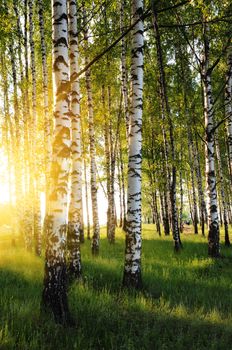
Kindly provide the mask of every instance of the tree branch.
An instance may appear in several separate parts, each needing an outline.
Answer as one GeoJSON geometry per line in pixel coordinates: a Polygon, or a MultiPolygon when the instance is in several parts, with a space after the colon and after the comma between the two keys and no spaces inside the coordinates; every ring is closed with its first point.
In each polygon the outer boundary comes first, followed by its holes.
{"type": "MultiPolygon", "coordinates": [[[[144,20],[145,19],[151,15],[151,7],[150,5],[140,18],[133,23],[132,24],[128,29],[117,38],[112,44],[107,47],[100,53],[96,56],[82,69],[77,73],[73,74],[69,81],[64,83],[59,86],[58,93],[63,90],[66,89],[70,89],[72,83],[79,77],[84,73],[95,63],[100,59],[108,52],[119,43],[122,39],[124,37],[131,31],[140,20],[144,20]]],[[[191,2],[189,1],[191,0],[187,0],[180,2],[175,5],[167,7],[163,9],[157,10],[157,13],[161,13],[169,10],[177,8],[184,5],[191,2]]]]}

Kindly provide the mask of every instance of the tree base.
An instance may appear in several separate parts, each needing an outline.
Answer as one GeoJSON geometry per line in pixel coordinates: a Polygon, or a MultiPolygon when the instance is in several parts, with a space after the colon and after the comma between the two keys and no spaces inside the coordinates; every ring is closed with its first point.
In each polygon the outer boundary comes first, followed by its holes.
{"type": "Polygon", "coordinates": [[[92,249],[91,249],[93,257],[94,256],[98,256],[99,254],[99,247],[93,246],[92,245],[92,249]]]}
{"type": "Polygon", "coordinates": [[[174,251],[175,253],[179,253],[181,250],[182,248],[183,250],[183,246],[181,241],[177,242],[174,242],[174,251]]]}
{"type": "Polygon", "coordinates": [[[123,280],[122,283],[123,287],[130,289],[142,290],[142,281],[141,270],[139,270],[135,273],[128,272],[124,270],[123,280]]]}
{"type": "Polygon", "coordinates": [[[221,255],[219,250],[218,247],[209,247],[208,250],[208,256],[212,258],[221,258],[221,255]]]}
{"type": "Polygon", "coordinates": [[[53,314],[55,322],[65,326],[69,326],[73,325],[73,320],[70,314],[68,305],[67,294],[67,282],[66,267],[64,263],[58,263],[50,267],[46,262],[45,268],[44,289],[43,289],[41,305],[41,313],[50,312],[53,314]]]}
{"type": "Polygon", "coordinates": [[[69,264],[67,271],[67,282],[68,286],[69,286],[76,281],[78,282],[82,280],[82,273],[81,269],[80,269],[75,266],[72,265],[74,264],[69,264]]]}

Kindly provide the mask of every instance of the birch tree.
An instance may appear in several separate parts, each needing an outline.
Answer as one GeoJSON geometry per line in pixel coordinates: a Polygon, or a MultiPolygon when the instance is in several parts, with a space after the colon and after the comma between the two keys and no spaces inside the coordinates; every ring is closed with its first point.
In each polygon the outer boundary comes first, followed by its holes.
{"type": "Polygon", "coordinates": [[[45,164],[45,174],[46,190],[45,188],[46,196],[46,203],[48,199],[49,187],[49,174],[51,158],[52,151],[51,136],[51,124],[49,116],[49,110],[48,87],[48,80],[47,57],[47,51],[45,39],[44,17],[43,0],[38,0],[38,4],[39,24],[40,34],[41,48],[42,64],[43,94],[44,102],[43,100],[44,116],[44,137],[45,153],[44,151],[45,157],[44,156],[45,164]]]}
{"type": "Polygon", "coordinates": [[[135,21],[138,20],[132,31],[131,72],[132,96],[130,115],[129,153],[128,176],[127,207],[126,230],[126,236],[125,259],[123,281],[124,286],[129,287],[140,288],[142,284],[141,271],[141,185],[141,175],[142,153],[142,118],[143,96],[143,48],[144,44],[143,31],[143,23],[142,19],[139,20],[143,13],[143,0],[132,0],[132,16],[135,21]]]}
{"type": "Polygon", "coordinates": [[[207,24],[203,24],[203,29],[204,51],[204,57],[202,61],[202,69],[201,74],[203,89],[204,116],[205,120],[205,127],[206,137],[205,150],[206,172],[207,207],[209,231],[208,238],[208,252],[209,256],[216,257],[220,256],[219,233],[218,208],[217,195],[216,185],[215,162],[215,153],[214,130],[214,122],[213,100],[212,93],[211,76],[212,70],[209,64],[209,56],[210,48],[209,44],[208,33],[209,29],[207,24]]]}
{"type": "Polygon", "coordinates": [[[228,141],[228,145],[229,163],[231,186],[232,184],[232,46],[230,46],[228,50],[227,65],[228,67],[226,79],[225,98],[225,110],[227,119],[227,125],[228,141]]]}
{"type": "MultiPolygon", "coordinates": [[[[86,88],[87,92],[88,106],[89,133],[90,157],[90,171],[91,193],[92,208],[93,224],[92,251],[93,255],[97,255],[99,252],[100,228],[99,224],[98,211],[97,188],[96,175],[96,155],[95,140],[94,117],[93,102],[92,89],[91,72],[88,68],[85,73],[86,88]]],[[[86,19],[86,13],[85,8],[83,12],[84,22],[84,29],[85,51],[86,51],[85,56],[85,65],[87,66],[89,62],[89,59],[87,55],[88,43],[88,33],[86,19]]]]}
{"type": "MultiPolygon", "coordinates": [[[[69,210],[68,235],[67,239],[69,259],[68,260],[68,267],[69,275],[75,278],[79,277],[81,273],[80,239],[81,230],[83,230],[82,223],[82,166],[81,143],[81,132],[80,109],[80,91],[79,80],[75,79],[71,85],[71,102],[70,106],[71,120],[71,134],[72,138],[71,149],[71,159],[72,163],[71,174],[71,196],[69,210]]],[[[79,71],[78,62],[79,58],[78,45],[77,18],[77,6],[76,1],[68,0],[69,26],[69,37],[70,59],[70,77],[72,78],[73,74],[79,71]]]]}
{"type": "Polygon", "coordinates": [[[54,315],[56,322],[64,324],[69,322],[69,312],[67,298],[67,277],[65,255],[66,233],[68,210],[67,211],[68,193],[69,162],[71,141],[70,133],[71,125],[67,84],[69,77],[68,33],[66,0],[54,1],[52,1],[53,49],[53,71],[55,100],[54,107],[55,129],[54,133],[53,146],[51,169],[51,179],[49,200],[47,209],[48,225],[45,264],[44,287],[42,297],[42,304],[43,308],[51,310],[54,315]]]}
{"type": "Polygon", "coordinates": [[[30,53],[31,64],[32,86],[32,114],[31,137],[31,142],[32,152],[36,152],[35,153],[37,157],[32,156],[31,163],[31,167],[30,180],[31,182],[30,189],[32,192],[32,202],[34,221],[34,228],[35,248],[36,254],[40,256],[41,254],[41,224],[40,201],[38,189],[39,181],[38,157],[37,146],[37,122],[37,102],[36,79],[36,74],[35,51],[35,47],[33,35],[34,35],[33,10],[33,4],[32,0],[29,0],[28,4],[29,6],[29,31],[30,53]]]}

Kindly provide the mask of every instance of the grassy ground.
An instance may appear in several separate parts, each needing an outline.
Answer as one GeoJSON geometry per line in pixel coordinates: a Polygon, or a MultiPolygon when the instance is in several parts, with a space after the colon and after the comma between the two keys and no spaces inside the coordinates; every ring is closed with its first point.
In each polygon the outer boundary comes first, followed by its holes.
{"type": "Polygon", "coordinates": [[[195,349],[232,349],[232,248],[221,248],[225,258],[215,261],[207,258],[206,238],[190,234],[183,235],[184,250],[179,255],[173,254],[171,238],[158,238],[153,225],[145,225],[143,231],[143,272],[144,290],[136,295],[120,289],[122,274],[124,250],[124,237],[122,232],[118,231],[115,245],[110,247],[103,234],[100,257],[93,259],[90,254],[90,242],[86,242],[82,247],[83,272],[84,282],[73,286],[69,293],[70,307],[78,323],[78,327],[64,329],[60,326],[54,324],[50,318],[42,319],[39,314],[43,272],[43,259],[28,253],[21,247],[12,248],[9,240],[0,237],[0,349],[36,349],[40,350],[51,349],[81,349],[108,350],[112,349],[131,350],[173,349],[178,350],[195,349]]]}

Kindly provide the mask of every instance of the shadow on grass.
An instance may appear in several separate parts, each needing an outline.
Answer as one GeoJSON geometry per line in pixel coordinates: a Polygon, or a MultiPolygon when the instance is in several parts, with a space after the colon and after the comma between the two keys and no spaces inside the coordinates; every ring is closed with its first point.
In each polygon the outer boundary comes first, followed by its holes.
{"type": "MultiPolygon", "coordinates": [[[[39,312],[41,289],[41,283],[23,279],[21,275],[5,270],[0,270],[1,294],[1,311],[0,318],[1,322],[0,349],[44,349],[83,349],[122,349],[179,349],[226,349],[230,348],[232,333],[231,327],[195,318],[190,315],[172,315],[168,309],[163,309],[155,303],[144,304],[138,297],[133,297],[120,291],[117,296],[106,288],[95,290],[82,285],[74,286],[70,296],[70,304],[73,313],[78,322],[77,329],[65,329],[55,324],[49,317],[41,319],[39,312]]],[[[105,278],[108,271],[100,269],[105,278]]]]}
{"type": "MultiPolygon", "coordinates": [[[[201,307],[205,312],[211,312],[212,309],[218,309],[220,313],[226,316],[230,313],[229,305],[231,304],[230,295],[232,291],[231,282],[232,265],[230,256],[223,259],[215,260],[207,258],[205,246],[204,242],[186,242],[185,248],[179,255],[170,250],[171,242],[158,240],[152,241],[146,239],[143,243],[143,253],[142,270],[144,287],[140,294],[149,299],[158,299],[162,296],[170,305],[172,309],[180,304],[184,306],[190,314],[201,307]]],[[[111,259],[106,252],[101,252],[99,258],[93,260],[89,259],[83,261],[84,275],[84,281],[87,286],[95,291],[100,293],[107,289],[110,293],[117,294],[121,293],[121,285],[123,269],[123,261],[119,262],[113,255],[111,259]]],[[[120,249],[120,244],[119,246],[114,249],[120,249]]],[[[133,296],[134,292],[129,294],[133,296]]]]}
{"type": "Polygon", "coordinates": [[[93,259],[87,251],[89,244],[83,247],[83,257],[84,283],[73,285],[69,295],[71,309],[78,322],[78,329],[65,329],[55,325],[51,317],[40,319],[40,301],[42,289],[42,279],[25,278],[24,273],[25,263],[21,272],[14,273],[13,269],[0,269],[0,321],[1,325],[0,340],[0,349],[60,349],[92,349],[96,350],[109,349],[162,349],[231,349],[232,330],[230,326],[220,320],[221,315],[231,321],[231,266],[229,258],[217,262],[207,258],[207,252],[204,242],[186,242],[184,250],[181,254],[175,255],[171,248],[173,242],[166,240],[143,240],[143,272],[144,290],[138,293],[130,293],[121,289],[124,249],[124,240],[120,239],[114,246],[109,246],[106,240],[102,241],[100,257],[93,259]]]}

